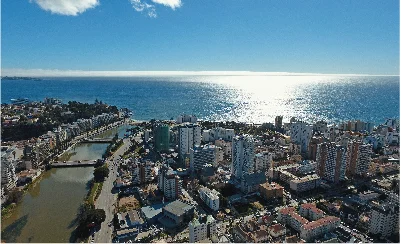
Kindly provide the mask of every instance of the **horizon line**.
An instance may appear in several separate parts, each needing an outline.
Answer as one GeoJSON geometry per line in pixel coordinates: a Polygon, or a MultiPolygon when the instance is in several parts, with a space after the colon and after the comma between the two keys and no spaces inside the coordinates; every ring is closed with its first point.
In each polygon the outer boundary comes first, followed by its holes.
{"type": "Polygon", "coordinates": [[[280,72],[252,71],[123,71],[99,71],[93,70],[89,71],[81,70],[71,70],[49,69],[27,69],[9,68],[1,69],[1,76],[13,76],[46,77],[124,77],[147,76],[193,76],[197,75],[202,76],[224,75],[241,76],[401,76],[398,74],[385,75],[381,74],[342,74],[324,73],[280,72]]]}

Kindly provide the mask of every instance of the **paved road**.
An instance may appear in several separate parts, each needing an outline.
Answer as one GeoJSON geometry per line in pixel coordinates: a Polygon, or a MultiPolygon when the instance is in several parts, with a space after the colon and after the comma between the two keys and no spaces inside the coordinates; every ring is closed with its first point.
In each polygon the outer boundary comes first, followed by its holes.
{"type": "Polygon", "coordinates": [[[106,161],[110,170],[109,177],[104,181],[101,193],[95,203],[96,208],[100,209],[104,209],[106,213],[106,220],[101,224],[101,228],[95,235],[94,242],[99,243],[111,243],[112,239],[113,227],[112,222],[114,215],[115,204],[117,199],[117,194],[112,194],[113,183],[116,179],[117,175],[117,165],[118,160],[123,153],[128,150],[131,145],[130,139],[126,138],[123,145],[106,161]]]}

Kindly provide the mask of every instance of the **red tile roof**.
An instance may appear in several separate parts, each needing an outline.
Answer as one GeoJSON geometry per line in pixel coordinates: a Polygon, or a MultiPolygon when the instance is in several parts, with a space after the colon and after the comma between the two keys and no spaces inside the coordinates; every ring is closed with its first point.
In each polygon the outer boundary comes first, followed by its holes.
{"type": "Polygon", "coordinates": [[[289,215],[295,219],[303,225],[307,224],[308,222],[309,224],[309,221],[301,216],[297,213],[295,212],[291,212],[289,215]]]}
{"type": "Polygon", "coordinates": [[[337,217],[333,216],[328,216],[324,218],[322,218],[320,219],[309,223],[304,225],[303,227],[305,230],[309,230],[314,229],[321,226],[326,225],[333,222],[339,221],[341,220],[337,217]]]}

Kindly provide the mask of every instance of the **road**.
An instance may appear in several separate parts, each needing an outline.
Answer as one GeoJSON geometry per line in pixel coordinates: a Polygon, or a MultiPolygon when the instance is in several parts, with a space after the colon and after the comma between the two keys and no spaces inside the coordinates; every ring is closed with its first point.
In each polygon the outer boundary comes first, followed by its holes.
{"type": "Polygon", "coordinates": [[[125,138],[123,141],[124,143],[107,161],[110,172],[109,175],[104,182],[101,193],[96,201],[95,206],[98,209],[104,209],[106,213],[106,220],[102,223],[99,231],[95,233],[94,243],[111,243],[112,239],[113,227],[112,222],[114,215],[115,204],[117,199],[117,193],[113,194],[112,192],[113,184],[117,177],[117,164],[118,160],[123,153],[128,150],[131,145],[131,142],[129,138],[125,138]]]}

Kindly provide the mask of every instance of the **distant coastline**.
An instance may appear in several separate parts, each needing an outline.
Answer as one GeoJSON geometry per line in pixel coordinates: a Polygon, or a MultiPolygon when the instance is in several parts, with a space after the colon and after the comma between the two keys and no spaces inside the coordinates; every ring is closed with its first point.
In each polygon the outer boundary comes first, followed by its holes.
{"type": "Polygon", "coordinates": [[[33,77],[29,77],[15,76],[1,76],[1,80],[29,80],[40,81],[43,79],[33,77]]]}

